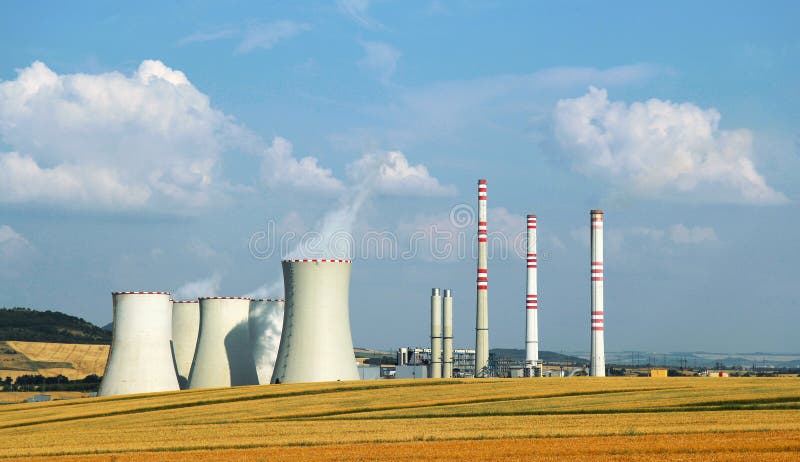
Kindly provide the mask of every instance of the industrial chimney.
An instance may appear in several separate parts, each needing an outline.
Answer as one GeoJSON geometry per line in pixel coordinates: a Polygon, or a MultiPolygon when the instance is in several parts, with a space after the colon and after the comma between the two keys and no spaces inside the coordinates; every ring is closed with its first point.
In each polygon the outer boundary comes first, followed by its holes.
{"type": "Polygon", "coordinates": [[[250,301],[248,323],[251,343],[253,348],[253,357],[258,377],[259,384],[266,384],[270,383],[274,368],[280,343],[284,314],[284,299],[254,299],[250,301]]]}
{"type": "Polygon", "coordinates": [[[526,310],[526,367],[530,371],[539,366],[538,322],[537,265],[537,219],[536,215],[527,215],[527,259],[526,310]]]}
{"type": "Polygon", "coordinates": [[[349,318],[349,286],[351,267],[351,260],[315,259],[287,260],[282,261],[286,301],[282,333],[276,366],[272,376],[272,383],[317,382],[359,379],[353,348],[349,318]]]}
{"type": "Polygon", "coordinates": [[[430,378],[442,378],[442,300],[439,288],[433,288],[431,298],[431,353],[430,378]]]}
{"type": "Polygon", "coordinates": [[[452,294],[450,289],[444,289],[443,306],[443,355],[442,378],[452,378],[453,366],[453,327],[452,323],[453,307],[453,303],[452,294]]]}
{"type": "Polygon", "coordinates": [[[590,376],[605,376],[604,329],[603,260],[603,210],[591,210],[590,214],[591,220],[591,270],[590,274],[591,280],[591,353],[590,376]]]}
{"type": "Polygon", "coordinates": [[[199,331],[200,313],[199,304],[198,300],[174,300],[172,303],[172,351],[174,356],[175,366],[179,384],[181,389],[188,389],[188,381],[194,356],[199,331]]]}
{"type": "Polygon", "coordinates": [[[488,334],[488,291],[487,232],[487,183],[486,179],[479,179],[478,184],[478,254],[477,277],[476,330],[475,369],[475,377],[486,377],[488,370],[489,345],[488,334]]]}
{"type": "Polygon", "coordinates": [[[98,394],[104,396],[179,390],[170,344],[172,329],[172,305],[169,292],[113,292],[112,296],[113,302],[113,338],[108,360],[98,394]]]}
{"type": "Polygon", "coordinates": [[[198,341],[189,380],[189,389],[251,385],[259,384],[253,359],[252,347],[249,339],[248,316],[250,299],[245,297],[207,297],[199,299],[200,311],[200,319],[198,341]]]}

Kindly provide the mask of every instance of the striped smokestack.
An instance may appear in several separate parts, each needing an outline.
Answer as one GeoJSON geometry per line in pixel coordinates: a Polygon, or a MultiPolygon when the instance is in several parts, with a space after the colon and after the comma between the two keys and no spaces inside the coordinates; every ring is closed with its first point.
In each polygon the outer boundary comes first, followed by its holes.
{"type": "Polygon", "coordinates": [[[487,183],[486,179],[479,179],[478,184],[478,253],[477,276],[476,331],[475,366],[475,377],[482,377],[487,375],[489,350],[488,331],[488,274],[487,251],[487,183]]]}
{"type": "Polygon", "coordinates": [[[430,369],[431,371],[430,378],[442,378],[442,297],[438,288],[433,288],[431,298],[431,365],[430,369]]]}
{"type": "Polygon", "coordinates": [[[453,307],[453,301],[450,289],[444,289],[443,306],[443,355],[442,378],[452,378],[453,362],[453,327],[452,323],[453,307]]]}
{"type": "Polygon", "coordinates": [[[537,226],[537,220],[536,215],[527,215],[527,266],[526,303],[526,365],[530,367],[537,366],[539,359],[538,332],[538,319],[537,256],[537,242],[536,238],[537,226]]]}
{"type": "Polygon", "coordinates": [[[591,268],[590,272],[591,280],[591,351],[590,376],[605,376],[604,331],[603,271],[603,210],[591,210],[591,268]]]}

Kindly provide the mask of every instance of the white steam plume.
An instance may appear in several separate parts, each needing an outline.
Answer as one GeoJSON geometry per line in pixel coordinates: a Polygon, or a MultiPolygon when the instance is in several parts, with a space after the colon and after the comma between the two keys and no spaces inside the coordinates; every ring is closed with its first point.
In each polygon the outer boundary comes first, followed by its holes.
{"type": "Polygon", "coordinates": [[[204,279],[187,282],[173,292],[173,298],[177,300],[180,299],[196,299],[200,297],[216,296],[219,292],[222,278],[221,273],[215,273],[204,279]]]}
{"type": "Polygon", "coordinates": [[[253,347],[253,355],[259,381],[259,384],[266,384],[270,383],[276,360],[280,342],[283,325],[284,311],[282,305],[259,300],[253,300],[251,304],[248,321],[251,343],[253,347]]]}

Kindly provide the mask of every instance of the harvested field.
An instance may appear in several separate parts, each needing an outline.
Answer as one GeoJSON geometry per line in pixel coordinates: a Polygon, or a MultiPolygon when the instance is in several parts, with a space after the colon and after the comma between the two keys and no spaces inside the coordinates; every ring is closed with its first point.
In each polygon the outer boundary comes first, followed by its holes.
{"type": "Polygon", "coordinates": [[[7,406],[0,408],[0,458],[38,457],[53,460],[206,460],[226,458],[241,460],[423,460],[479,459],[490,460],[553,460],[559,458],[594,460],[650,460],[657,454],[676,460],[791,460],[800,449],[800,381],[796,378],[736,378],[717,380],[698,378],[555,378],[551,379],[455,380],[407,380],[244,387],[7,406]],[[42,438],[43,434],[59,436],[55,438],[42,438]]]}
{"type": "Polygon", "coordinates": [[[15,350],[31,362],[30,369],[44,376],[55,376],[60,374],[72,379],[81,379],[90,374],[103,375],[110,347],[106,345],[74,344],[12,341],[7,341],[7,346],[15,350]]]}

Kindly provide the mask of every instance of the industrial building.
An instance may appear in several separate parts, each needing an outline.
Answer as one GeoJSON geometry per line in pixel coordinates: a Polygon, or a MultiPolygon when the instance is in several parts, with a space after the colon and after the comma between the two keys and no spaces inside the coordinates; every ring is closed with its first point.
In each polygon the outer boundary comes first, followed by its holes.
{"type": "Polygon", "coordinates": [[[183,389],[188,389],[188,382],[198,337],[200,318],[200,309],[198,300],[174,300],[172,306],[172,348],[177,376],[180,388],[183,389]]]}
{"type": "Polygon", "coordinates": [[[172,324],[172,303],[169,292],[113,292],[112,296],[113,304],[113,337],[108,359],[98,395],[105,396],[180,390],[171,350],[172,324]]]}
{"type": "Polygon", "coordinates": [[[283,260],[282,265],[284,278],[285,298],[284,322],[278,354],[271,382],[276,383],[315,382],[345,380],[358,380],[359,376],[354,355],[349,318],[349,288],[351,269],[351,260],[306,259],[302,260],[283,260]]]}
{"type": "Polygon", "coordinates": [[[258,381],[250,340],[248,322],[250,299],[245,297],[200,297],[200,323],[196,351],[189,378],[189,388],[192,389],[246,385],[257,385],[258,381]]]}
{"type": "MultiPolygon", "coordinates": [[[[418,366],[422,365],[429,369],[431,364],[431,348],[403,347],[397,349],[397,366],[418,366]]],[[[453,377],[474,377],[475,349],[452,349],[453,364],[453,377]]]]}
{"type": "Polygon", "coordinates": [[[249,334],[253,352],[253,357],[258,377],[258,384],[269,384],[272,376],[277,358],[283,326],[285,299],[254,299],[250,301],[248,320],[249,334]]]}

